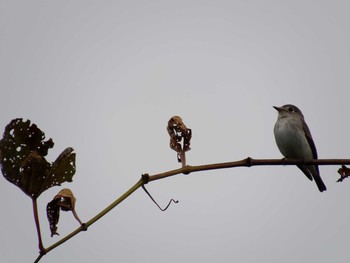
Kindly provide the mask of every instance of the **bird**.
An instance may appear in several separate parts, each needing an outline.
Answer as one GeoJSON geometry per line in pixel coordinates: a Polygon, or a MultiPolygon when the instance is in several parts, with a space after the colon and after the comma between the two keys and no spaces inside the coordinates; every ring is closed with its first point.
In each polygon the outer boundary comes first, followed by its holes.
{"type": "MultiPolygon", "coordinates": [[[[281,107],[272,106],[278,111],[278,117],[274,127],[274,134],[276,143],[280,151],[285,158],[302,160],[306,161],[318,158],[315,144],[308,126],[305,121],[304,116],[300,109],[298,107],[291,104],[287,104],[281,107]]],[[[314,179],[320,192],[324,191],[327,189],[320,175],[319,169],[317,165],[296,165],[311,181],[314,179]]]]}

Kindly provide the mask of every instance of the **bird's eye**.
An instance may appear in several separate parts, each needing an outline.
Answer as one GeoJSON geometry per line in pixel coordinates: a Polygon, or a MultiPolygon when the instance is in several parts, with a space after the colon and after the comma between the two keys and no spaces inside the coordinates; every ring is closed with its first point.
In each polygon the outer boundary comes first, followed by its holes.
{"type": "Polygon", "coordinates": [[[289,106],[288,111],[293,112],[294,110],[291,106],[290,108],[289,106]]]}

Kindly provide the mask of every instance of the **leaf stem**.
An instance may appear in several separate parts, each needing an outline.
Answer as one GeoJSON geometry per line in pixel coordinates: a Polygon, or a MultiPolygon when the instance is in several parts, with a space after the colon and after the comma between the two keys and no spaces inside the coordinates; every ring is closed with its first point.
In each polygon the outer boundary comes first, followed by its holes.
{"type": "Polygon", "coordinates": [[[32,198],[33,211],[35,223],[37,231],[38,239],[38,244],[40,253],[45,253],[45,249],[43,245],[41,234],[39,218],[38,214],[37,199],[38,198],[32,198]]]}

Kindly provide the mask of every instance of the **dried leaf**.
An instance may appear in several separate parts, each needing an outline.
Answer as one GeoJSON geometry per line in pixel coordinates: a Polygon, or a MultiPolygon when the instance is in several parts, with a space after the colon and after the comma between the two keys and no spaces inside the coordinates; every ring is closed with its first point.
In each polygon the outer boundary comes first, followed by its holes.
{"type": "Polygon", "coordinates": [[[72,212],[74,216],[81,225],[83,224],[77,215],[75,211],[75,202],[76,200],[73,193],[70,189],[66,188],[61,190],[47,206],[47,217],[49,222],[51,234],[51,238],[54,235],[59,235],[57,231],[57,225],[59,221],[60,211],[60,210],[65,211],[72,211],[72,212]]]}
{"type": "Polygon", "coordinates": [[[26,193],[31,195],[31,197],[38,196],[40,195],[34,193],[40,192],[42,182],[42,178],[46,178],[47,173],[50,168],[50,164],[45,160],[45,158],[40,155],[35,151],[33,151],[27,156],[21,164],[19,170],[19,181],[20,185],[16,185],[19,187],[26,193]]]}
{"type": "Polygon", "coordinates": [[[57,200],[53,199],[52,201],[48,203],[46,208],[47,212],[47,217],[49,222],[51,234],[51,238],[52,237],[55,235],[59,235],[57,231],[57,224],[59,220],[59,216],[60,208],[57,204],[57,200]]]}
{"type": "Polygon", "coordinates": [[[72,148],[66,148],[53,164],[49,163],[45,158],[49,149],[53,147],[54,143],[51,139],[44,141],[45,135],[35,124],[31,124],[30,120],[24,121],[21,119],[14,119],[6,126],[3,137],[0,141],[0,161],[2,173],[6,179],[17,186],[33,199],[38,197],[42,192],[51,187],[67,181],[70,182],[75,172],[75,155],[72,148]]]}
{"type": "Polygon", "coordinates": [[[76,200],[73,193],[70,189],[66,188],[64,189],[62,189],[54,198],[54,199],[58,199],[58,203],[57,203],[61,208],[64,211],[69,211],[74,209],[75,207],[75,202],[76,200]]]}
{"type": "Polygon", "coordinates": [[[42,192],[48,189],[53,186],[58,186],[65,182],[72,182],[72,179],[76,171],[75,159],[76,155],[77,154],[73,153],[74,149],[70,147],[68,147],[62,152],[54,162],[51,167],[47,174],[46,180],[43,182],[42,187],[42,192]]]}
{"type": "Polygon", "coordinates": [[[190,150],[190,142],[192,135],[191,129],[187,128],[180,117],[178,116],[173,116],[168,122],[167,130],[169,134],[170,138],[170,148],[177,152],[178,154],[178,161],[182,163],[181,156],[183,156],[185,152],[190,150]]]}
{"type": "Polygon", "coordinates": [[[350,176],[350,169],[348,168],[344,165],[342,165],[342,166],[339,170],[338,168],[338,173],[339,173],[341,177],[337,180],[337,182],[341,182],[346,178],[350,176]]]}

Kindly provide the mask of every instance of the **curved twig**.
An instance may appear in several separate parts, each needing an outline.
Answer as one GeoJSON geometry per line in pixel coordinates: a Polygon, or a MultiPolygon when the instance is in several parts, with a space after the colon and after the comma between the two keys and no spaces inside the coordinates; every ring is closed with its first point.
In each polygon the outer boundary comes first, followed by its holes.
{"type": "Polygon", "coordinates": [[[171,203],[171,202],[178,203],[178,201],[173,199],[170,200],[168,204],[164,209],[160,207],[160,206],[151,195],[147,190],[143,184],[142,187],[144,191],[145,191],[150,198],[157,206],[161,211],[163,211],[167,210],[171,203]]]}

